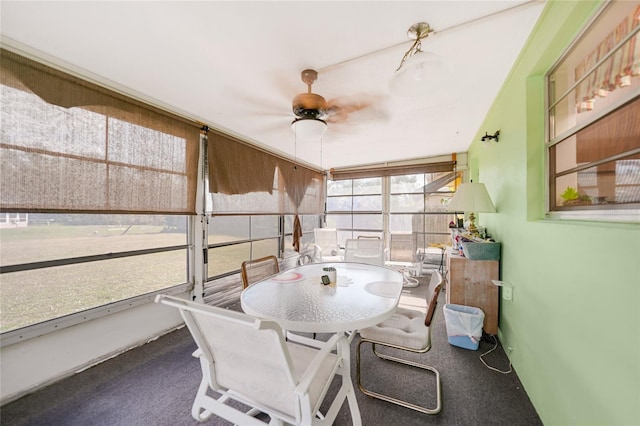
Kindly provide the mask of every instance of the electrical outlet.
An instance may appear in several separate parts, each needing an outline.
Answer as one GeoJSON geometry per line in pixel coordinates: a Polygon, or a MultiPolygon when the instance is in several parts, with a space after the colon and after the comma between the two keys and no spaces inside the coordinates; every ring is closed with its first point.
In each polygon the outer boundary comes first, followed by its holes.
{"type": "Polygon", "coordinates": [[[492,280],[492,283],[497,286],[501,288],[502,299],[506,301],[511,301],[513,297],[513,288],[511,284],[505,281],[496,280],[492,280]]]}
{"type": "Polygon", "coordinates": [[[503,300],[507,301],[511,301],[513,297],[512,290],[513,290],[512,287],[508,286],[502,286],[502,296],[503,300]]]}

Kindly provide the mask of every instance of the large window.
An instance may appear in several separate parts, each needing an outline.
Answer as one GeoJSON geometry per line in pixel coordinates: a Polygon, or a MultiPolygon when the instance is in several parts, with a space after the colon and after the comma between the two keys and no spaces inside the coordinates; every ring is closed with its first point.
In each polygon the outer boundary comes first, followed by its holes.
{"type": "Polygon", "coordinates": [[[280,256],[280,236],[279,215],[266,215],[264,216],[215,216],[210,218],[209,225],[208,252],[208,277],[214,277],[238,271],[243,261],[263,257],[269,255],[280,256]]]}
{"type": "Polygon", "coordinates": [[[187,218],[182,216],[58,214],[3,214],[3,218],[20,218],[20,221],[0,221],[0,238],[3,246],[0,252],[1,276],[0,320],[2,333],[8,331],[47,321],[154,292],[187,282],[187,218]]]}
{"type": "Polygon", "coordinates": [[[547,139],[548,177],[548,208],[550,216],[573,218],[625,220],[637,221],[640,208],[640,7],[637,2],[614,1],[607,5],[548,74],[548,135],[547,139]]]}
{"type": "Polygon", "coordinates": [[[357,238],[359,236],[376,236],[382,238],[384,230],[383,213],[383,177],[329,181],[327,186],[326,219],[327,227],[338,229],[338,242],[340,246],[344,246],[347,239],[357,238]]]}
{"type": "Polygon", "coordinates": [[[2,247],[0,254],[0,318],[4,344],[66,327],[150,301],[156,292],[178,293],[188,291],[194,284],[189,270],[189,214],[195,214],[197,176],[201,125],[122,95],[4,49],[0,49],[0,122],[0,236],[2,247]]]}
{"type": "Polygon", "coordinates": [[[455,190],[457,173],[452,171],[433,173],[422,173],[359,179],[331,180],[327,185],[327,226],[338,228],[339,245],[344,246],[346,239],[362,236],[375,236],[386,240],[390,233],[399,232],[414,232],[417,236],[418,248],[425,248],[432,244],[449,242],[449,223],[455,220],[455,214],[448,211],[447,205],[455,190]]]}
{"type": "Polygon", "coordinates": [[[418,248],[425,248],[432,244],[446,244],[450,239],[449,222],[456,222],[454,214],[449,212],[447,206],[455,191],[455,183],[457,174],[453,172],[443,172],[441,173],[433,173],[393,176],[389,177],[390,182],[389,223],[389,232],[412,232],[417,234],[418,248]]]}

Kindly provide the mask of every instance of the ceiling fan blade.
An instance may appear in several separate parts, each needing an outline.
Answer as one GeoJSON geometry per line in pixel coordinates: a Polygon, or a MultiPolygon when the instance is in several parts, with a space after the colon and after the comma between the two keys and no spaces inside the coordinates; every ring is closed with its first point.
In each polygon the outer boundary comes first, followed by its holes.
{"type": "Polygon", "coordinates": [[[269,116],[287,118],[292,118],[291,107],[287,101],[277,100],[259,96],[252,93],[248,94],[244,92],[240,93],[235,92],[232,96],[241,102],[244,110],[248,116],[269,116]]]}
{"type": "Polygon", "coordinates": [[[330,123],[361,122],[371,121],[375,120],[380,121],[385,121],[389,119],[389,115],[385,109],[384,99],[382,96],[370,95],[359,95],[353,96],[334,98],[328,102],[326,121],[330,123]]]}

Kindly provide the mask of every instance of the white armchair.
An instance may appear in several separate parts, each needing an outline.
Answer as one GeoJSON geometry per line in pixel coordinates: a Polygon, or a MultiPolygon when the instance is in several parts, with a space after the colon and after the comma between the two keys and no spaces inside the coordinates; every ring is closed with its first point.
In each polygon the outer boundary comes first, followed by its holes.
{"type": "Polygon", "coordinates": [[[415,275],[421,275],[421,263],[417,257],[417,233],[404,232],[406,233],[391,233],[390,240],[389,260],[385,262],[385,265],[401,271],[404,277],[404,287],[415,287],[419,285],[419,280],[409,277],[411,271],[415,271],[415,275]]]}
{"type": "Polygon", "coordinates": [[[314,260],[324,262],[337,262],[343,260],[342,252],[338,244],[337,231],[335,228],[314,228],[314,246],[315,250],[314,255],[314,260]]]}
{"type": "Polygon", "coordinates": [[[348,401],[354,425],[361,425],[361,418],[349,372],[349,348],[346,336],[336,335],[318,348],[306,346],[286,341],[282,330],[276,322],[258,319],[242,313],[201,304],[165,295],[158,295],[155,301],[179,309],[198,347],[194,354],[201,361],[202,379],[192,407],[192,416],[199,421],[204,421],[214,414],[238,425],[265,425],[253,416],[258,412],[267,413],[271,425],[293,424],[298,425],[332,425],[344,401],[348,401]],[[319,410],[335,375],[342,375],[341,385],[327,412],[322,414],[319,410]],[[231,400],[238,401],[252,408],[247,413],[225,403],[231,400]],[[207,394],[209,388],[221,395],[216,398],[207,394]]]}
{"type": "Polygon", "coordinates": [[[382,266],[385,264],[385,254],[384,241],[380,239],[370,239],[347,239],[345,247],[345,261],[350,262],[356,262],[382,266]]]}

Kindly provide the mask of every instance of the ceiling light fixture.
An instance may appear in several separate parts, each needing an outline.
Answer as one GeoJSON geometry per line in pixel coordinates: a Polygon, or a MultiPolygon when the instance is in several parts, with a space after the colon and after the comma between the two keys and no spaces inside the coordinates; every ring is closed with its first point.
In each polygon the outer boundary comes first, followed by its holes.
{"type": "Polygon", "coordinates": [[[303,141],[320,141],[327,127],[326,121],[316,118],[310,117],[308,118],[296,118],[291,125],[292,129],[295,133],[296,140],[303,141]]]}
{"type": "Polygon", "coordinates": [[[407,32],[408,36],[415,40],[409,50],[405,53],[399,66],[389,84],[389,89],[392,95],[407,97],[424,96],[432,93],[441,83],[436,75],[442,73],[443,63],[437,55],[429,52],[423,52],[421,49],[421,41],[435,31],[427,23],[421,22],[411,26],[407,32]]]}

